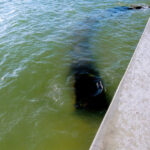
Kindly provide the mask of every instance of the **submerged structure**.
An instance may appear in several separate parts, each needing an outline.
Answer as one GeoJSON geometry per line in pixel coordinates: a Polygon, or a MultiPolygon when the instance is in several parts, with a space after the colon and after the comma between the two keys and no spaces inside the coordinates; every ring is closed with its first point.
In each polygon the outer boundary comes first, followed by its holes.
{"type": "Polygon", "coordinates": [[[94,65],[90,63],[86,63],[82,62],[83,63],[74,64],[72,70],[73,68],[74,78],[74,87],[76,99],[75,106],[77,108],[95,109],[103,109],[107,107],[107,102],[105,96],[103,84],[98,72],[94,65]]]}
{"type": "Polygon", "coordinates": [[[107,103],[104,90],[104,86],[100,77],[99,71],[97,67],[96,66],[95,61],[91,47],[90,42],[94,32],[96,24],[98,23],[97,20],[89,19],[88,17],[88,19],[81,24],[80,23],[80,27],[76,32],[75,31],[74,38],[78,39],[74,42],[74,45],[72,51],[72,61],[71,70],[74,80],[74,91],[76,100],[75,101],[75,107],[78,109],[92,109],[101,110],[107,108],[107,103]]]}
{"type": "MultiPolygon", "coordinates": [[[[98,24],[99,24],[100,18],[96,19],[91,17],[92,18],[87,18],[86,20],[79,24],[78,28],[74,32],[74,38],[75,40],[73,44],[72,53],[72,60],[71,71],[73,75],[74,79],[74,91],[76,99],[75,103],[75,107],[78,108],[98,109],[102,109],[107,108],[108,105],[106,99],[105,93],[104,86],[100,77],[99,71],[96,65],[91,46],[91,40],[93,36],[94,35],[98,24]]],[[[107,10],[110,14],[114,13],[113,14],[130,10],[132,10],[150,8],[150,6],[144,5],[132,5],[128,7],[126,6],[121,6],[112,8],[107,10]]],[[[101,20],[102,22],[102,17],[101,20]]]]}

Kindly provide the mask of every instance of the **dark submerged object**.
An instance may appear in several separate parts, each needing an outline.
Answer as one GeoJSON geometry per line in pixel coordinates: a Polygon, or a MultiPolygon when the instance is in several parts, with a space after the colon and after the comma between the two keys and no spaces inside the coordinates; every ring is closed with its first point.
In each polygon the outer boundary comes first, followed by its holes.
{"type": "Polygon", "coordinates": [[[110,16],[108,17],[112,17],[112,16],[117,14],[118,15],[123,15],[124,12],[131,12],[137,10],[137,11],[140,10],[149,9],[150,7],[149,5],[132,5],[130,6],[119,6],[107,9],[107,11],[110,16]]]}
{"type": "Polygon", "coordinates": [[[76,99],[75,107],[78,109],[87,109],[102,110],[107,108],[108,106],[105,95],[104,88],[101,78],[100,79],[99,74],[95,67],[95,65],[91,63],[85,63],[81,62],[83,63],[74,64],[72,70],[73,68],[74,78],[74,87],[76,99]]]}
{"type": "Polygon", "coordinates": [[[116,7],[114,8],[121,11],[128,10],[134,10],[145,9],[150,8],[150,6],[146,5],[132,5],[128,7],[126,6],[116,7]]]}
{"type": "Polygon", "coordinates": [[[129,6],[119,6],[115,7],[112,9],[109,10],[113,13],[115,13],[122,12],[130,10],[137,10],[150,8],[150,6],[146,5],[130,5],[132,6],[127,7],[129,6]]]}
{"type": "Polygon", "coordinates": [[[132,6],[128,7],[129,10],[138,9],[143,9],[150,8],[150,6],[146,5],[130,5],[132,6]]]}
{"type": "Polygon", "coordinates": [[[89,18],[83,21],[85,22],[80,23],[78,27],[78,30],[75,30],[74,35],[74,39],[75,39],[71,53],[72,55],[72,59],[71,72],[73,76],[74,81],[74,85],[75,101],[75,107],[78,109],[84,109],[101,110],[106,109],[108,105],[106,99],[103,84],[96,66],[95,63],[95,59],[93,58],[93,54],[90,42],[94,35],[97,26],[99,22],[97,19],[89,18]]]}
{"type": "MultiPolygon", "coordinates": [[[[94,32],[93,32],[97,23],[99,22],[98,20],[94,20],[90,18],[91,19],[87,19],[84,23],[79,25],[80,30],[75,31],[75,39],[77,39],[77,40],[74,45],[73,52],[73,59],[75,59],[76,60],[72,63],[71,70],[73,74],[74,80],[74,88],[76,100],[75,103],[75,107],[78,109],[93,109],[100,110],[107,109],[108,105],[106,98],[105,93],[104,87],[98,71],[95,65],[92,61],[87,61],[87,57],[89,60],[91,56],[92,56],[90,48],[89,42],[94,32]]],[[[130,7],[124,6],[114,7],[113,9],[109,9],[110,12],[115,13],[122,12],[130,10],[143,9],[150,8],[150,6],[138,5],[131,5],[130,7]]]]}

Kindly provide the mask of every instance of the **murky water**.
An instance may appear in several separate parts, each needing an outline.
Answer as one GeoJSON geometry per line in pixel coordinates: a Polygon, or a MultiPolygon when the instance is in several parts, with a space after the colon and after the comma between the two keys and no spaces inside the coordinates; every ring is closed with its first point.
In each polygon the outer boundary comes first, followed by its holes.
{"type": "MultiPolygon", "coordinates": [[[[75,31],[80,31],[80,23],[87,18],[91,18],[96,19],[95,30],[91,30],[94,34],[90,40],[90,46],[100,72],[105,84],[108,100],[110,101],[122,76],[133,53],[149,16],[150,10],[142,10],[122,12],[118,12],[114,11],[113,7],[125,5],[135,4],[139,3],[139,0],[115,0],[100,1],[94,0],[79,1],[63,0],[1,0],[0,3],[0,149],[5,150],[84,150],[88,149],[103,117],[103,112],[98,112],[76,111],[74,107],[74,95],[72,85],[71,75],[69,73],[71,60],[70,50],[73,50],[73,43],[80,37],[74,36],[75,31]]],[[[149,0],[140,0],[140,3],[150,4],[149,0]]]]}

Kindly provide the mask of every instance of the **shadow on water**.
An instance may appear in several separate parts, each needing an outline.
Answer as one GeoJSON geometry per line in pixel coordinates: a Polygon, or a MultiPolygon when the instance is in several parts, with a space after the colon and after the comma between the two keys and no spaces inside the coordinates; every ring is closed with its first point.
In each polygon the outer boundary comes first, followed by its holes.
{"type": "MultiPolygon", "coordinates": [[[[97,66],[97,61],[94,57],[94,55],[96,55],[93,50],[92,40],[96,34],[98,30],[103,19],[104,18],[96,17],[87,17],[84,21],[80,22],[77,27],[73,30],[73,38],[72,49],[70,53],[70,56],[72,60],[70,70],[73,82],[74,91],[75,97],[75,105],[76,109],[85,109],[89,112],[97,111],[98,110],[102,111],[107,109],[108,107],[107,93],[106,93],[103,81],[103,79],[101,79],[100,70],[97,66]]],[[[115,7],[107,10],[106,17],[110,17],[115,14],[119,15],[128,11],[138,9],[142,9],[146,7],[138,6],[133,6],[129,7],[123,6],[119,6],[121,7],[115,7]]],[[[84,111],[78,111],[81,113],[84,111]]]]}
{"type": "Polygon", "coordinates": [[[95,110],[103,110],[107,109],[108,105],[106,98],[104,85],[100,76],[100,74],[99,70],[96,65],[96,60],[94,57],[94,53],[92,50],[92,39],[96,33],[97,27],[99,23],[98,19],[88,18],[86,20],[79,24],[79,29],[74,31],[74,40],[71,52],[70,54],[72,59],[70,72],[71,72],[73,83],[75,98],[75,108],[78,109],[85,109],[89,111],[89,112],[93,112],[95,110]]]}
{"type": "Polygon", "coordinates": [[[95,119],[100,117],[102,119],[105,114],[107,110],[99,111],[100,110],[95,110],[91,109],[87,111],[86,109],[76,109],[73,114],[77,116],[84,117],[86,117],[86,119],[91,119],[95,120],[95,119]]]}

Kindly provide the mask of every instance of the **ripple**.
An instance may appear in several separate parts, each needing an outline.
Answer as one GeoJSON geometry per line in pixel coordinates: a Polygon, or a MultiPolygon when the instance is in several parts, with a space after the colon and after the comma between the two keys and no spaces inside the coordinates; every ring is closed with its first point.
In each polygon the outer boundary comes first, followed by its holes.
{"type": "MultiPolygon", "coordinates": [[[[89,61],[92,54],[96,58],[91,60],[96,62],[101,75],[105,83],[107,93],[111,99],[117,86],[134,51],[149,15],[149,11],[134,11],[126,13],[125,12],[112,14],[112,10],[115,6],[130,5],[132,2],[128,0],[126,1],[121,0],[117,1],[110,0],[98,2],[97,0],[89,1],[72,1],[66,0],[62,1],[58,0],[53,1],[49,0],[41,1],[43,0],[24,0],[20,1],[16,0],[2,0],[0,3],[0,97],[0,135],[2,142],[10,145],[8,149],[12,148],[12,143],[16,141],[21,144],[13,144],[13,149],[21,149],[25,142],[28,149],[39,149],[45,147],[52,149],[59,149],[56,143],[61,139],[63,147],[67,145],[69,150],[69,146],[75,149],[88,149],[94,135],[95,129],[99,125],[99,121],[92,118],[85,119],[87,115],[79,116],[72,116],[74,100],[72,82],[72,76],[68,73],[74,57],[77,61],[80,59],[89,61]],[[91,49],[91,53],[87,53],[87,50],[81,52],[77,55],[73,55],[71,50],[76,49],[75,43],[80,43],[80,47],[86,47],[91,49]],[[81,32],[86,32],[90,27],[90,36],[87,34],[90,40],[90,47],[82,43],[84,34],[81,32]],[[96,24],[92,25],[95,21],[91,21],[87,26],[86,18],[93,18],[90,20],[95,20],[96,24]],[[48,142],[44,141],[46,136],[48,142]],[[38,146],[39,142],[42,147],[38,146]],[[16,136],[14,138],[14,132],[16,136]]],[[[0,147],[3,145],[0,140],[0,147]]]]}
{"type": "Polygon", "coordinates": [[[5,63],[7,58],[9,55],[10,54],[5,54],[0,62],[0,66],[4,64],[5,63]]]}

